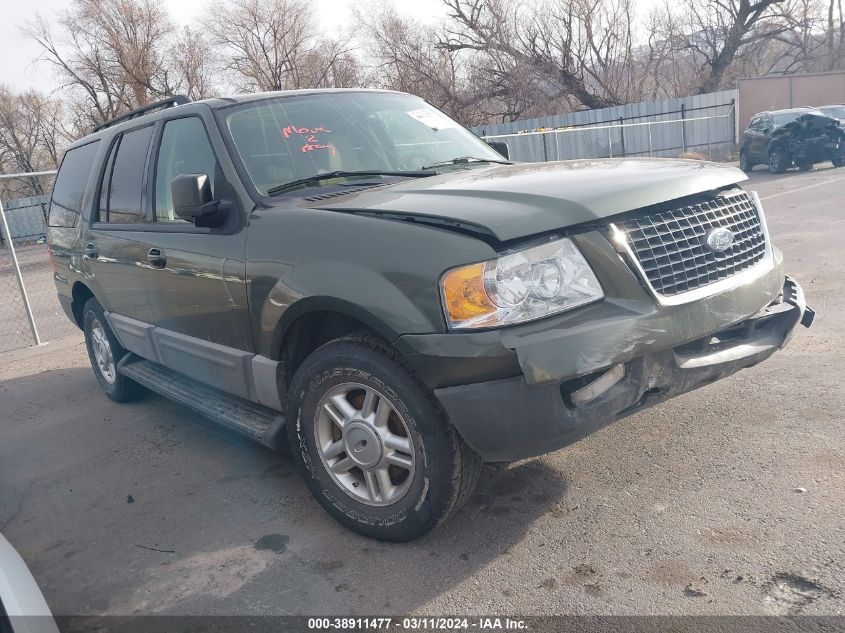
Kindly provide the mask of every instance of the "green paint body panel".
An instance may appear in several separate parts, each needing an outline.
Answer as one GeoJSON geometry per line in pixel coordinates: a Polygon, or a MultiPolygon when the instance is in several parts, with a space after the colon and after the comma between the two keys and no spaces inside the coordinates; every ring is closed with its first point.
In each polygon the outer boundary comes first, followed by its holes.
{"type": "MultiPolygon", "coordinates": [[[[84,210],[76,228],[50,228],[49,239],[60,297],[71,318],[82,309],[79,302],[92,293],[108,311],[203,341],[278,360],[291,325],[318,312],[335,312],[359,320],[395,346],[432,391],[519,377],[530,387],[562,382],[649,354],[661,353],[746,320],[770,303],[785,287],[781,255],[773,249],[770,263],[745,284],[680,305],[662,305],[601,232],[604,225],[620,214],[734,186],[747,176],[732,167],[697,161],[634,158],[488,166],[467,165],[423,178],[388,180],[388,184],[310,200],[316,189],[304,189],[273,198],[261,197],[246,183],[229,141],[221,131],[219,109],[229,106],[230,100],[210,100],[156,113],[99,132],[100,148],[82,205],[84,210]],[[227,182],[233,205],[224,227],[201,230],[187,224],[158,230],[148,226],[117,227],[95,223],[98,179],[115,136],[144,124],[157,126],[146,170],[150,172],[162,123],[177,116],[201,117],[227,182]],[[499,253],[547,235],[569,235],[582,251],[605,291],[605,300],[535,322],[478,332],[449,332],[446,326],[438,285],[443,272],[453,267],[494,258],[499,253]],[[157,270],[144,260],[150,247],[167,252],[167,267],[157,270]],[[89,242],[97,242],[100,256],[91,259],[84,254],[89,242]]],[[[152,219],[152,185],[148,176],[143,204],[152,219]]],[[[336,187],[320,187],[319,192],[339,192],[336,187]]]]}
{"type": "Polygon", "coordinates": [[[690,160],[650,158],[580,160],[478,167],[427,178],[411,180],[391,187],[371,189],[345,196],[322,207],[333,209],[357,209],[413,215],[417,214],[464,222],[488,229],[501,243],[578,225],[633,210],[728,186],[748,179],[744,173],[729,165],[690,160]]]}

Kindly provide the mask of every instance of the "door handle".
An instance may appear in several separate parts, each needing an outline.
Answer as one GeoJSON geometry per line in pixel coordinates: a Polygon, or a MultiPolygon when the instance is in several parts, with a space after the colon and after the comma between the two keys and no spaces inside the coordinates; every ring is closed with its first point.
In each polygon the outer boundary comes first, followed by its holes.
{"type": "Polygon", "coordinates": [[[148,252],[147,259],[151,266],[155,268],[164,268],[166,265],[166,258],[165,254],[161,249],[157,248],[151,248],[148,252]]]}
{"type": "Polygon", "coordinates": [[[96,244],[92,242],[93,243],[87,243],[84,251],[85,257],[92,259],[96,259],[98,256],[98,249],[96,244]]]}

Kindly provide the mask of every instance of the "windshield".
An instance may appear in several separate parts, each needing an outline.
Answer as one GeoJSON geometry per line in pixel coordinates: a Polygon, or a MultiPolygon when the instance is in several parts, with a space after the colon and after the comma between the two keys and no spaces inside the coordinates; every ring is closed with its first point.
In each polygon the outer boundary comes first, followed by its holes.
{"type": "Polygon", "coordinates": [[[798,111],[786,113],[773,115],[773,121],[775,127],[780,127],[784,125],[797,119],[805,111],[798,111]]]}
{"type": "Polygon", "coordinates": [[[345,92],[273,98],[236,107],[226,112],[225,123],[239,156],[256,189],[264,196],[273,188],[286,183],[334,171],[381,171],[390,172],[417,171],[427,166],[467,156],[490,161],[503,161],[502,157],[484,142],[450,118],[418,97],[399,93],[345,92]]]}
{"type": "Polygon", "coordinates": [[[822,113],[830,117],[842,119],[845,119],[845,105],[836,105],[832,106],[826,106],[819,109],[822,113]]]}
{"type": "Polygon", "coordinates": [[[796,120],[801,116],[807,114],[813,114],[818,115],[822,113],[817,110],[807,109],[800,109],[798,110],[790,111],[773,115],[774,126],[777,128],[796,120]]]}

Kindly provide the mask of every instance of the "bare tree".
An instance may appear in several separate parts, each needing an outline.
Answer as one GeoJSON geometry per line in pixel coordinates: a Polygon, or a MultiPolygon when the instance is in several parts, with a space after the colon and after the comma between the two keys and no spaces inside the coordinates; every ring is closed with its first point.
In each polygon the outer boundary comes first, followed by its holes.
{"type": "Polygon", "coordinates": [[[178,92],[185,94],[193,100],[208,98],[215,93],[215,87],[212,79],[218,63],[218,59],[210,42],[203,34],[196,30],[186,26],[175,39],[170,51],[170,57],[179,82],[176,88],[178,92]]]}
{"type": "Polygon", "coordinates": [[[346,85],[351,82],[349,74],[352,67],[348,36],[337,39],[320,38],[311,3],[306,0],[234,0],[226,2],[219,1],[210,12],[206,25],[214,42],[223,48],[223,67],[229,71],[238,89],[268,91],[307,87],[334,85],[336,81],[346,85]]]}
{"type": "Polygon", "coordinates": [[[417,23],[389,5],[373,5],[369,12],[357,10],[356,49],[351,34],[325,35],[316,20],[311,0],[214,0],[202,29],[177,29],[156,0],[72,0],[69,8],[56,14],[52,23],[40,17],[26,27],[26,33],[40,45],[43,59],[52,65],[65,90],[62,116],[47,125],[59,138],[65,128],[77,135],[129,109],[182,91],[195,99],[214,95],[216,82],[245,91],[373,85],[417,93],[468,125],[546,115],[579,108],[601,108],[630,102],[707,92],[730,86],[734,77],[837,69],[845,67],[845,25],[841,0],[665,0],[646,17],[635,12],[636,0],[442,0],[448,17],[435,26],[417,23]]]}
{"type": "Polygon", "coordinates": [[[617,104],[621,100],[611,87],[619,77],[617,64],[630,54],[631,38],[630,28],[632,3],[627,0],[572,0],[525,5],[505,0],[443,0],[449,9],[451,22],[441,45],[449,51],[468,50],[490,55],[501,55],[511,60],[512,66],[531,73],[533,82],[540,85],[549,97],[569,97],[577,104],[589,108],[600,108],[617,104]]]}
{"type": "Polygon", "coordinates": [[[81,132],[100,122],[155,100],[173,95],[182,86],[199,97],[208,94],[209,88],[206,58],[209,48],[194,32],[186,31],[177,36],[169,16],[155,0],[74,0],[69,8],[56,14],[54,24],[40,16],[24,28],[25,33],[39,45],[42,51],[41,58],[52,65],[63,87],[70,88],[69,104],[71,117],[81,132]]]}
{"type": "Polygon", "coordinates": [[[824,66],[824,70],[833,70],[845,68],[845,17],[842,0],[828,0],[827,15],[827,27],[825,36],[826,44],[826,58],[824,66]]]}
{"type": "Polygon", "coordinates": [[[481,101],[494,97],[497,92],[495,72],[472,67],[470,58],[438,45],[439,31],[403,16],[390,6],[376,5],[368,14],[358,11],[356,15],[360,36],[366,40],[366,52],[371,64],[367,84],[416,94],[468,125],[482,122],[481,101]]]}
{"type": "MultiPolygon", "coordinates": [[[[38,172],[55,169],[63,146],[67,140],[63,135],[61,127],[61,104],[34,91],[17,94],[0,85],[0,173],[38,172]]],[[[28,179],[17,182],[3,181],[5,195],[42,195],[46,193],[46,183],[39,179],[28,179]]]]}
{"type": "Polygon", "coordinates": [[[713,0],[707,3],[696,0],[686,0],[679,10],[667,4],[664,36],[670,41],[677,52],[687,54],[687,64],[695,70],[695,82],[691,91],[699,94],[715,91],[727,86],[737,61],[752,50],[754,46],[787,32],[790,28],[785,12],[786,0],[713,0]]]}

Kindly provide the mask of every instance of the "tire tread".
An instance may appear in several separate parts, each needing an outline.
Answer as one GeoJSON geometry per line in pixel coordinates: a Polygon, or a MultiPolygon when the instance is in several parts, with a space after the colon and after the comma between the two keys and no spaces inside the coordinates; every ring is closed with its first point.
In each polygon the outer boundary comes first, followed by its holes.
{"type": "MultiPolygon", "coordinates": [[[[440,516],[436,517],[434,527],[440,526],[452,513],[462,507],[471,496],[479,480],[482,469],[482,460],[463,440],[449,421],[446,412],[431,390],[423,383],[395,348],[382,339],[368,332],[353,332],[323,344],[314,353],[352,345],[364,348],[386,357],[400,367],[407,377],[417,385],[426,396],[437,413],[445,423],[447,432],[453,448],[452,477],[451,497],[440,516]]],[[[302,367],[308,364],[307,358],[302,367]]]]}

